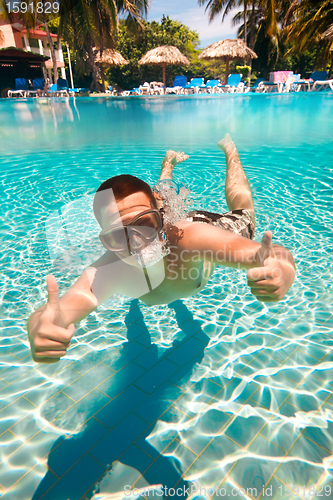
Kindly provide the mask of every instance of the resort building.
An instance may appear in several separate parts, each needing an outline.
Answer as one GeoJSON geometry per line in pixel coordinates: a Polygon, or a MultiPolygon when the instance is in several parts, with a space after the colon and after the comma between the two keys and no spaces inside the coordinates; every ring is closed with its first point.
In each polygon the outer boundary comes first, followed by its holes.
{"type": "MultiPolygon", "coordinates": [[[[11,23],[0,18],[0,31],[2,32],[2,36],[0,39],[0,49],[12,47],[11,48],[20,49],[51,58],[45,61],[45,66],[43,66],[44,78],[48,77],[52,81],[51,69],[53,69],[53,65],[46,32],[38,28],[27,30],[19,21],[11,23]]],[[[55,46],[55,51],[57,64],[57,68],[60,68],[60,75],[62,78],[66,78],[63,54],[60,39],[57,43],[57,34],[51,34],[52,39],[55,46]]]]}

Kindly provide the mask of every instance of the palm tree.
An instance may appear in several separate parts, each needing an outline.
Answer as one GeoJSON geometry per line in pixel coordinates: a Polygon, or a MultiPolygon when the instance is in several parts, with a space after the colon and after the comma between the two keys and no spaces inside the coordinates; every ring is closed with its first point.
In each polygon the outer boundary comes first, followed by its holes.
{"type": "Polygon", "coordinates": [[[235,6],[243,5],[244,34],[244,41],[247,45],[247,16],[248,16],[247,12],[248,0],[198,0],[199,5],[205,5],[207,2],[206,10],[209,14],[209,23],[219,14],[223,11],[222,19],[222,23],[227,15],[235,6]]]}
{"type": "Polygon", "coordinates": [[[97,89],[97,76],[98,72],[95,62],[95,53],[94,48],[98,47],[101,56],[105,48],[115,48],[117,41],[118,21],[119,15],[127,16],[126,22],[134,22],[142,26],[142,16],[146,15],[149,3],[149,0],[67,0],[60,3],[59,17],[60,16],[59,32],[69,44],[74,52],[74,58],[76,62],[76,67],[83,73],[88,60],[92,72],[94,88],[97,89]]]}
{"type": "Polygon", "coordinates": [[[321,61],[323,66],[326,66],[328,60],[331,56],[331,50],[333,46],[333,41],[329,39],[321,38],[321,36],[329,27],[333,22],[333,0],[321,0],[321,2],[314,0],[294,0],[291,4],[284,18],[284,30],[288,41],[293,41],[294,45],[290,51],[299,52],[310,45],[314,42],[317,44],[317,50],[316,63],[321,61]]]}

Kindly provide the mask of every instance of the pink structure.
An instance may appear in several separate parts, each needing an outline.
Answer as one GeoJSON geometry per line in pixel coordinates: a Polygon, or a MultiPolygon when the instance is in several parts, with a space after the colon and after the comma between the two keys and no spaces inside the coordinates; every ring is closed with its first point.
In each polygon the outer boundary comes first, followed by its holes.
{"type": "MultiPolygon", "coordinates": [[[[44,74],[45,78],[48,77],[52,81],[51,69],[53,69],[53,65],[51,57],[51,52],[48,43],[46,32],[36,28],[28,30],[19,22],[10,23],[0,18],[0,29],[4,37],[4,42],[0,44],[0,48],[11,47],[22,49],[39,54],[50,57],[45,63],[46,70],[48,75],[44,74]]],[[[56,44],[55,51],[57,64],[57,68],[60,68],[61,76],[62,78],[66,78],[64,61],[62,49],[60,40],[57,44],[57,35],[51,34],[52,39],[54,44],[56,44]]]]}

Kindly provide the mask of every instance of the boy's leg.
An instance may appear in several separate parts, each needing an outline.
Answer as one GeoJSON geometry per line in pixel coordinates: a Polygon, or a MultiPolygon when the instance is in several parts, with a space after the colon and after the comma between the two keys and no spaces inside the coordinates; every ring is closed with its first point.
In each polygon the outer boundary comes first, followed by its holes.
{"type": "MultiPolygon", "coordinates": [[[[173,180],[173,168],[178,164],[184,161],[190,157],[182,152],[177,152],[170,150],[166,152],[166,153],[164,158],[162,162],[161,171],[159,181],[164,180],[173,180]]],[[[157,199],[156,201],[158,210],[163,207],[163,202],[157,199]]]]}
{"type": "Polygon", "coordinates": [[[177,164],[182,162],[189,158],[189,156],[185,154],[183,153],[185,152],[177,152],[170,150],[168,151],[167,151],[164,158],[162,162],[161,173],[159,178],[159,182],[161,180],[168,179],[172,180],[172,177],[173,169],[177,164]]]}
{"type": "Polygon", "coordinates": [[[255,224],[255,219],[254,208],[251,190],[249,183],[242,166],[236,147],[229,134],[226,134],[224,138],[218,143],[218,148],[224,151],[226,158],[227,166],[227,170],[225,188],[225,194],[228,207],[230,211],[240,209],[245,209],[249,211],[255,224]]]}

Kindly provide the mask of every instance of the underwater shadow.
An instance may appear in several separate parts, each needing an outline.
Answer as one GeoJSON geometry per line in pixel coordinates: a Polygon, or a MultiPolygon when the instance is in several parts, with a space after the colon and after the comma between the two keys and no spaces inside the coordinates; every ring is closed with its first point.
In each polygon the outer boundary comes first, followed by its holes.
{"type": "Polygon", "coordinates": [[[181,340],[174,340],[173,345],[158,358],[158,346],[152,343],[140,309],[138,300],[133,300],[125,320],[128,341],[121,349],[120,356],[112,367],[117,372],[112,376],[110,388],[104,391],[112,400],[99,410],[92,408],[83,431],[68,438],[61,436],[54,444],[48,458],[49,470],[40,483],[31,500],[68,500],[91,499],[94,494],[98,493],[98,485],[111,470],[114,462],[118,461],[137,470],[150,485],[161,484],[169,489],[176,487],[180,493],[173,495],[178,498],[187,498],[183,493],[189,483],[182,478],[179,462],[174,458],[164,456],[146,441],[146,437],[151,433],[157,421],[183,392],[181,386],[189,379],[195,364],[201,363],[209,339],[182,301],[178,300],[168,305],[175,311],[177,323],[184,336],[181,340]]]}

